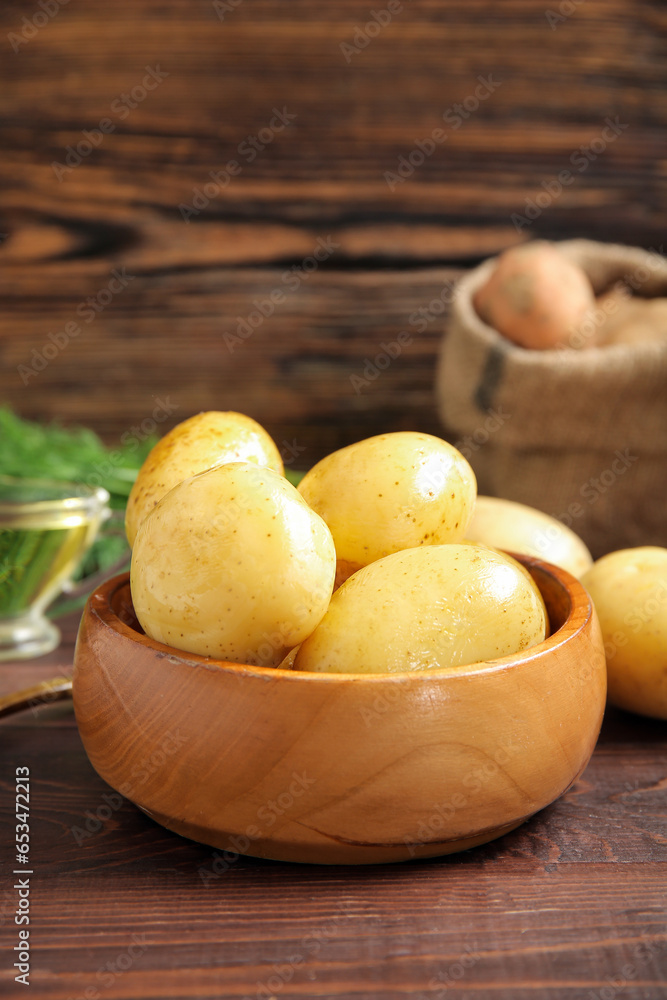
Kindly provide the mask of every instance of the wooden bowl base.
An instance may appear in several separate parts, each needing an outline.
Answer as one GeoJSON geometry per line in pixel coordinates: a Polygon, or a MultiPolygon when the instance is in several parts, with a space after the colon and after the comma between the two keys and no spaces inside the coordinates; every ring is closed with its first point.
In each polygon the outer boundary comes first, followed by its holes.
{"type": "Polygon", "coordinates": [[[139,806],[142,811],[161,826],[185,838],[210,846],[226,853],[226,861],[231,864],[239,854],[273,861],[329,865],[359,865],[393,863],[442,856],[466,850],[497,839],[514,830],[531,818],[529,815],[511,823],[482,831],[472,836],[453,840],[393,844],[373,843],[351,843],[343,839],[325,838],[320,846],[306,840],[299,842],[292,837],[281,842],[277,836],[249,841],[245,835],[227,833],[162,815],[139,806]]]}

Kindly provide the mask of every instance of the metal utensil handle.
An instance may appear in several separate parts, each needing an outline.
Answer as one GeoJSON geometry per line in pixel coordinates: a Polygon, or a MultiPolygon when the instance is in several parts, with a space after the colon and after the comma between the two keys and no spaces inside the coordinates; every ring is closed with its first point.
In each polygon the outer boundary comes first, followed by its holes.
{"type": "Polygon", "coordinates": [[[35,706],[71,698],[72,694],[72,679],[68,677],[57,677],[37,684],[29,688],[6,695],[0,697],[0,718],[16,713],[35,706]]]}

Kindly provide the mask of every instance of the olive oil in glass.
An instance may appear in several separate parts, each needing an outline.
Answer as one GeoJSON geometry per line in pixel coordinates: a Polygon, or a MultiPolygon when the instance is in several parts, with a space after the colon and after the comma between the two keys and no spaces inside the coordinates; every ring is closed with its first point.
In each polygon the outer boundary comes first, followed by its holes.
{"type": "Polygon", "coordinates": [[[42,654],[54,648],[60,640],[60,632],[44,615],[45,609],[69,580],[94,538],[102,521],[108,514],[106,490],[81,485],[0,477],[0,660],[25,658],[42,654]]]}

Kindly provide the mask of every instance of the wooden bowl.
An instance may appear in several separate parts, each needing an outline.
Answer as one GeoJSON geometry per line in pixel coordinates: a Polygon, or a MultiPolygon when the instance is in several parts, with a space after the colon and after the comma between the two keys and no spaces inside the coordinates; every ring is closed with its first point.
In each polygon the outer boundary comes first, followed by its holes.
{"type": "Polygon", "coordinates": [[[91,596],[83,616],[75,652],[74,705],[82,740],[93,766],[108,783],[162,825],[182,835],[223,850],[279,860],[318,863],[380,863],[445,854],[479,845],[510,831],[564,793],[586,767],[597,738],[605,705],[606,677],[603,645],[592,602],[581,584],[566,571],[529,557],[517,557],[531,572],[545,599],[553,633],[542,643],[518,655],[449,670],[383,675],[325,675],[226,663],[179,651],[145,637],[134,616],[127,573],[106,583],[91,596]]]}

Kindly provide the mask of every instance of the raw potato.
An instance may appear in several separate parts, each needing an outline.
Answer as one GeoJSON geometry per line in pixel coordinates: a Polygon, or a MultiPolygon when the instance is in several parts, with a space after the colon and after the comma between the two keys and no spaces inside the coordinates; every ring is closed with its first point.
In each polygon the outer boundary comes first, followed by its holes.
{"type": "Polygon", "coordinates": [[[648,716],[667,720],[667,548],[647,546],[616,551],[600,558],[581,580],[591,594],[600,622],[605,643],[608,679],[608,700],[617,707],[648,716]]]}
{"type": "Polygon", "coordinates": [[[435,436],[414,432],[398,432],[371,437],[330,454],[313,467],[299,484],[299,491],[310,506],[322,516],[332,530],[339,564],[339,579],[380,558],[403,549],[462,540],[471,517],[476,493],[475,476],[466,459],[451,445],[435,436]]]}
{"type": "Polygon", "coordinates": [[[566,569],[578,578],[594,564],[589,550],[578,535],[559,521],[536,509],[520,503],[494,497],[478,496],[476,502],[472,520],[466,532],[466,538],[474,542],[480,542],[492,547],[536,557],[566,569]]]}
{"type": "Polygon", "coordinates": [[[293,486],[283,477],[272,470],[245,463],[230,463],[208,470],[178,484],[156,506],[138,530],[132,557],[131,590],[135,612],[147,635],[170,646],[214,658],[255,665],[278,666],[287,653],[310,634],[325,614],[332,591],[335,571],[335,551],[330,532],[320,517],[307,506],[293,486]]]}
{"type": "Polygon", "coordinates": [[[216,465],[228,462],[251,462],[283,473],[283,463],[277,447],[266,431],[250,417],[231,411],[208,411],[196,415],[178,424],[155,445],[142,465],[128,499],[125,526],[129,544],[133,545],[140,524],[162,497],[179,482],[216,465]]]}
{"type": "Polygon", "coordinates": [[[528,573],[514,559],[480,545],[447,544],[406,550],[386,557],[356,572],[333,596],[329,609],[317,629],[302,645],[295,659],[294,669],[303,671],[365,674],[450,668],[502,657],[532,646],[546,638],[547,616],[542,597],[528,573]]]}
{"type": "Polygon", "coordinates": [[[555,246],[545,241],[535,241],[508,250],[501,254],[490,278],[474,295],[474,305],[480,317],[490,326],[518,345],[533,349],[550,349],[560,346],[577,346],[576,340],[578,328],[595,308],[595,298],[591,284],[583,270],[568,261],[555,246]]]}

